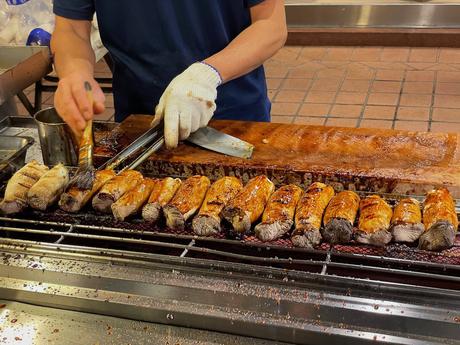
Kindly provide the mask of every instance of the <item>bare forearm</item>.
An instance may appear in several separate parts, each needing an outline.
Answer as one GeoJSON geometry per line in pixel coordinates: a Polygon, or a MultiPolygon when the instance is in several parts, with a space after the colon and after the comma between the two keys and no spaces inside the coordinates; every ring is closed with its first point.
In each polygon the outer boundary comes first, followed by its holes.
{"type": "MultiPolygon", "coordinates": [[[[273,0],[271,4],[267,4],[263,6],[269,7],[273,4],[273,10],[267,9],[265,11],[271,13],[273,17],[257,20],[233,40],[226,48],[205,60],[208,63],[216,68],[220,73],[224,82],[237,78],[250,72],[262,64],[279,50],[284,44],[286,39],[287,33],[284,14],[284,7],[282,13],[276,13],[280,12],[278,0],[273,0]]],[[[285,5],[280,0],[281,5],[285,5]]]]}
{"type": "Polygon", "coordinates": [[[54,55],[54,62],[56,70],[60,78],[64,78],[76,71],[85,75],[93,75],[95,60],[95,56],[89,39],[82,37],[71,29],[57,29],[53,34],[51,44],[51,48],[54,55]]]}

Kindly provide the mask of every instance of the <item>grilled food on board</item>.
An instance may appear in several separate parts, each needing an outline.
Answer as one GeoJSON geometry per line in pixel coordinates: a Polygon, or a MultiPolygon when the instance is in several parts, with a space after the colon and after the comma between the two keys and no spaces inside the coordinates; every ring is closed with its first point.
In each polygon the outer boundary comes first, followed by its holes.
{"type": "Polygon", "coordinates": [[[17,171],[10,179],[7,184],[3,200],[0,205],[0,208],[3,214],[8,215],[19,213],[27,207],[27,195],[30,189],[49,169],[48,167],[33,160],[17,171]]]}
{"type": "Polygon", "coordinates": [[[332,187],[319,182],[315,182],[308,188],[302,196],[297,206],[295,217],[295,228],[291,235],[291,239],[294,245],[298,247],[303,247],[312,248],[320,243],[322,238],[320,230],[324,211],[334,195],[334,191],[332,187]]]}
{"type": "Polygon", "coordinates": [[[377,246],[383,246],[390,242],[392,238],[391,234],[389,230],[390,225],[393,212],[391,206],[379,196],[375,195],[372,195],[360,201],[360,215],[358,224],[358,228],[355,234],[355,238],[358,243],[369,244],[377,246]]]}
{"type": "Polygon", "coordinates": [[[27,197],[28,204],[33,208],[39,210],[44,211],[58,200],[69,183],[69,173],[67,168],[62,164],[58,164],[44,174],[32,187],[28,192],[27,197]]]}
{"type": "Polygon", "coordinates": [[[155,185],[155,180],[148,178],[143,178],[135,187],[127,192],[119,199],[111,205],[112,212],[116,220],[123,221],[128,217],[133,215],[137,213],[147,201],[155,185]]]}
{"type": "Polygon", "coordinates": [[[232,226],[232,234],[238,236],[243,235],[251,230],[251,225],[257,221],[262,215],[265,207],[272,193],[274,192],[275,186],[266,176],[260,175],[251,179],[243,188],[225,207],[222,212],[223,218],[232,226]]]}
{"type": "Polygon", "coordinates": [[[295,210],[302,194],[302,189],[295,185],[290,184],[281,187],[272,194],[269,200],[262,217],[262,222],[255,226],[255,233],[258,238],[263,241],[272,241],[280,238],[290,231],[294,223],[295,210]]]}
{"type": "Polygon", "coordinates": [[[394,209],[391,224],[391,232],[395,242],[404,242],[411,243],[417,241],[425,229],[422,220],[422,216],[420,204],[418,201],[412,198],[405,198],[400,200],[394,209]]]}
{"type": "Polygon", "coordinates": [[[111,205],[115,202],[127,192],[135,187],[141,181],[143,177],[141,173],[137,171],[131,170],[127,170],[122,172],[118,175],[104,184],[100,190],[92,200],[92,205],[94,209],[100,212],[105,213],[111,213],[111,205]]]}
{"type": "Polygon", "coordinates": [[[151,222],[157,222],[161,215],[163,207],[168,203],[169,203],[179,188],[182,182],[181,180],[176,178],[167,177],[163,179],[155,179],[155,184],[151,194],[146,205],[142,208],[142,216],[144,220],[151,222]]]}
{"type": "Polygon", "coordinates": [[[347,243],[351,241],[353,234],[353,227],[358,211],[360,202],[360,198],[354,191],[342,191],[333,197],[326,209],[323,221],[324,226],[321,231],[322,236],[325,241],[332,244],[347,243]]]}
{"type": "Polygon", "coordinates": [[[63,210],[69,213],[75,213],[80,211],[91,199],[99,190],[105,184],[116,176],[116,173],[112,170],[102,170],[97,172],[96,171],[92,189],[90,190],[79,189],[79,188],[75,186],[71,186],[65,193],[63,193],[59,201],[59,207],[63,210]]]}
{"type": "Polygon", "coordinates": [[[446,188],[441,188],[429,192],[425,200],[423,210],[423,221],[425,228],[425,232],[420,236],[419,243],[419,248],[421,249],[437,251],[451,247],[454,243],[458,225],[458,220],[455,208],[455,204],[453,199],[449,192],[446,188]]]}
{"type": "Polygon", "coordinates": [[[238,194],[243,187],[241,180],[235,177],[223,177],[212,184],[207,193],[203,203],[198,213],[193,220],[192,227],[195,233],[200,236],[208,236],[219,233],[221,230],[221,219],[222,221],[221,213],[226,204],[238,194]]]}
{"type": "Polygon", "coordinates": [[[173,229],[183,229],[185,226],[185,222],[197,212],[202,204],[211,181],[205,176],[192,176],[184,181],[172,199],[163,209],[166,220],[167,227],[173,229]]]}

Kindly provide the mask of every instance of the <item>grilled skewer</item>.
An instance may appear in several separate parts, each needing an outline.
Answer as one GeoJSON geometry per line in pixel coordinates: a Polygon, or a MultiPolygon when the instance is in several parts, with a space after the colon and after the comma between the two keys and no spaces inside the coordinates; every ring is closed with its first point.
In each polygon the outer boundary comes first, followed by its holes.
{"type": "Polygon", "coordinates": [[[315,182],[310,186],[302,196],[297,206],[295,217],[295,228],[291,236],[291,240],[295,246],[302,247],[312,248],[320,243],[322,238],[321,235],[320,230],[323,214],[329,202],[334,195],[334,191],[332,187],[319,182],[315,182]]]}
{"type": "Polygon", "coordinates": [[[419,202],[412,198],[406,198],[399,201],[399,202],[393,211],[393,215],[391,223],[391,231],[394,241],[399,242],[406,242],[410,243],[416,241],[424,231],[424,226],[422,222],[422,216],[419,202]]]}
{"type": "Polygon", "coordinates": [[[348,243],[352,239],[353,231],[353,225],[359,208],[360,198],[357,194],[352,191],[342,191],[333,197],[326,209],[323,221],[324,227],[321,231],[322,236],[325,241],[332,244],[341,243],[348,243]]]}
{"type": "Polygon", "coordinates": [[[93,208],[98,211],[104,213],[111,213],[111,205],[121,197],[127,192],[132,189],[141,181],[143,177],[141,173],[137,171],[131,170],[126,170],[107,182],[101,189],[93,199],[92,204],[93,208]]]}
{"type": "Polygon", "coordinates": [[[163,209],[166,220],[167,227],[173,229],[183,229],[187,220],[196,213],[202,204],[211,181],[205,176],[192,176],[183,182],[172,199],[163,209]]]}
{"type": "Polygon", "coordinates": [[[263,241],[274,241],[290,231],[294,223],[294,218],[296,207],[303,192],[301,188],[295,185],[291,184],[283,186],[273,193],[270,198],[262,218],[262,222],[255,227],[255,233],[258,238],[263,241]]]}
{"type": "Polygon", "coordinates": [[[419,248],[421,249],[437,251],[451,247],[454,243],[458,225],[458,220],[455,208],[455,204],[453,199],[446,187],[428,192],[423,209],[423,221],[426,231],[420,236],[419,243],[419,248]]]}
{"type": "Polygon", "coordinates": [[[243,235],[251,229],[251,225],[257,221],[262,215],[265,207],[269,199],[275,188],[273,183],[265,176],[261,175],[251,179],[246,185],[225,207],[222,212],[223,217],[232,227],[233,234],[238,236],[243,235]]]}
{"type": "Polygon", "coordinates": [[[168,177],[160,180],[156,178],[155,183],[147,204],[143,207],[142,214],[143,219],[150,222],[156,222],[159,218],[161,214],[162,208],[169,202],[170,202],[182,183],[180,179],[177,179],[168,177]]]}
{"type": "Polygon", "coordinates": [[[148,199],[155,185],[156,181],[152,179],[148,178],[144,178],[132,189],[126,193],[119,199],[111,205],[112,212],[116,220],[120,221],[124,221],[128,217],[137,213],[145,203],[148,199]]]}
{"type": "Polygon", "coordinates": [[[95,194],[96,194],[103,185],[116,176],[115,172],[111,170],[102,170],[96,172],[95,180],[94,181],[92,190],[84,190],[80,189],[75,186],[70,187],[61,197],[59,203],[59,207],[63,210],[70,213],[75,213],[80,211],[86,204],[91,198],[95,194]]]}
{"type": "Polygon", "coordinates": [[[193,219],[192,226],[193,229],[196,234],[202,236],[208,236],[219,233],[221,230],[221,213],[226,204],[240,192],[243,187],[242,183],[237,177],[223,177],[212,184],[207,193],[204,201],[197,216],[193,219]]]}
{"type": "Polygon", "coordinates": [[[379,246],[383,246],[391,241],[391,233],[388,231],[392,216],[392,209],[380,196],[372,195],[360,201],[360,216],[359,218],[358,229],[355,234],[355,238],[357,242],[379,246]]]}
{"type": "Polygon", "coordinates": [[[33,160],[16,172],[9,180],[6,187],[4,198],[0,205],[0,209],[4,214],[9,215],[21,212],[27,205],[27,194],[31,187],[49,170],[48,167],[33,160]]]}
{"type": "Polygon", "coordinates": [[[56,202],[64,191],[69,181],[69,173],[67,168],[62,164],[58,164],[44,174],[32,187],[28,192],[27,197],[28,204],[33,208],[38,210],[45,211],[50,206],[56,202]]]}

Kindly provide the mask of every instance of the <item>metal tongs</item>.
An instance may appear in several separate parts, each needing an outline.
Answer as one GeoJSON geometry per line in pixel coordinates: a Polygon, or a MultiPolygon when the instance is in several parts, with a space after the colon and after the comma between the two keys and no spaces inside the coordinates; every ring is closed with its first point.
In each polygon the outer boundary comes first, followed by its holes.
{"type": "Polygon", "coordinates": [[[117,172],[120,173],[129,169],[134,169],[144,162],[147,158],[159,150],[164,144],[163,121],[160,122],[151,128],[115,156],[98,168],[97,170],[114,170],[117,168],[128,159],[142,152],[135,160],[117,172]]]}

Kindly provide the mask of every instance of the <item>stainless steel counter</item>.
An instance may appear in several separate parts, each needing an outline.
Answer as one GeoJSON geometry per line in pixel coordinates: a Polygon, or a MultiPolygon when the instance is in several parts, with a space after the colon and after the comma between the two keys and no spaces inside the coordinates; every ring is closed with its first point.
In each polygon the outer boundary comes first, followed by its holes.
{"type": "Polygon", "coordinates": [[[0,344],[10,344],[21,345],[25,344],[44,345],[75,345],[79,344],[96,345],[114,344],[119,345],[127,344],[136,345],[160,344],[183,345],[235,345],[239,344],[270,345],[280,344],[274,342],[199,330],[130,320],[79,312],[43,307],[22,303],[0,300],[0,344]]]}

